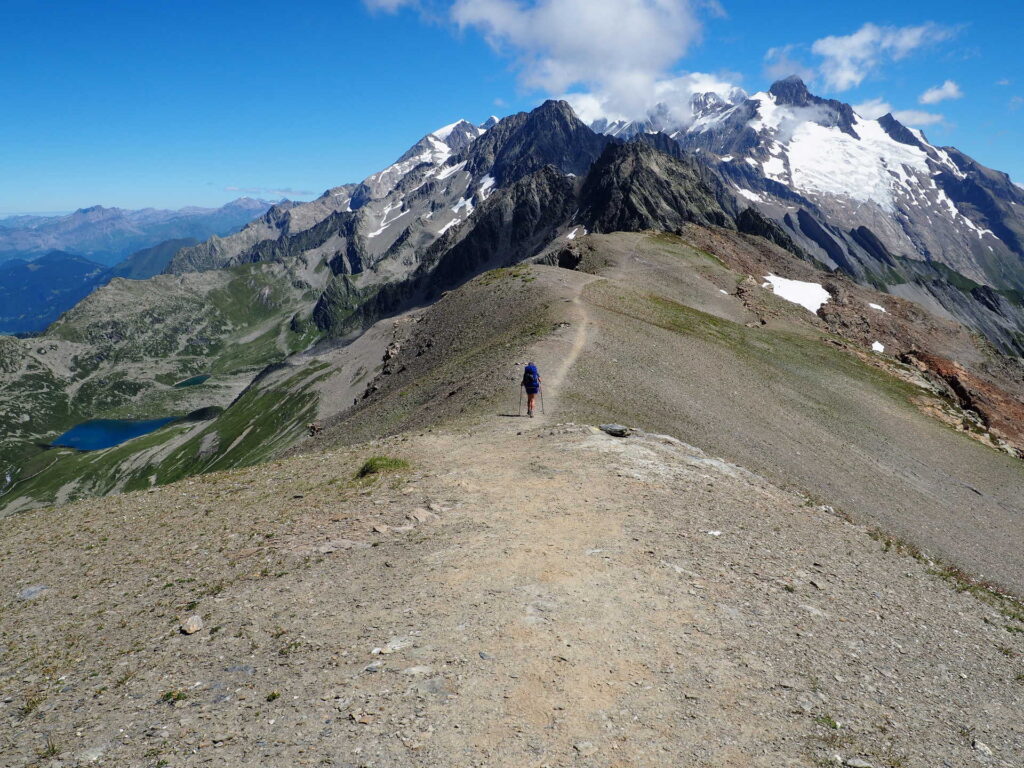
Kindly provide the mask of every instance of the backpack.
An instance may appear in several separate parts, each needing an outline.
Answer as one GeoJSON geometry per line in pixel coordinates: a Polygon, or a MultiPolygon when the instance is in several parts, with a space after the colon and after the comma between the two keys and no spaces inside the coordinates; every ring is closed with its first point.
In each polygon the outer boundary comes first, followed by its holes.
{"type": "Polygon", "coordinates": [[[539,386],[539,377],[538,372],[535,366],[530,365],[525,368],[522,383],[522,385],[531,388],[539,386]]]}

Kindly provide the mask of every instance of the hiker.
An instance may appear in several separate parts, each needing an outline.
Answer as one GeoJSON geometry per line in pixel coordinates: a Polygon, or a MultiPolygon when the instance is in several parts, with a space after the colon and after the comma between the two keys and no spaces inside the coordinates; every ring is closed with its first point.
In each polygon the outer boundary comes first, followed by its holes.
{"type": "Polygon", "coordinates": [[[536,397],[541,387],[541,378],[537,368],[533,362],[529,362],[525,368],[521,384],[524,387],[527,394],[528,416],[532,418],[534,414],[536,397]]]}

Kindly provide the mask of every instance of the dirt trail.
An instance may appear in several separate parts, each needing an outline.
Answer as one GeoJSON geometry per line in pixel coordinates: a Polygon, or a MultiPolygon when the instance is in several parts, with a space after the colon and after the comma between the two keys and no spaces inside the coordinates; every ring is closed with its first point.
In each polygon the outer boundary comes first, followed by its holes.
{"type": "MultiPolygon", "coordinates": [[[[587,311],[587,307],[582,298],[584,289],[588,286],[602,278],[595,278],[579,284],[570,304],[571,310],[570,315],[573,319],[575,331],[572,337],[572,344],[566,352],[555,369],[555,374],[545,381],[544,393],[548,395],[550,403],[555,403],[561,393],[565,378],[580,357],[590,340],[591,331],[590,316],[587,311]]],[[[540,414],[547,423],[547,414],[540,414]]],[[[547,401],[544,408],[548,409],[549,405],[547,401]]],[[[551,414],[556,413],[552,407],[551,414]]]]}

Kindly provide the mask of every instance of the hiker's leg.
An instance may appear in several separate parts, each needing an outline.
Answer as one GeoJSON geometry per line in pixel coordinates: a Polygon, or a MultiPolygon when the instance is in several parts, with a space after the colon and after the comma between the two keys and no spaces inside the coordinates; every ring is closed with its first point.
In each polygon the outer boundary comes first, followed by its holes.
{"type": "Polygon", "coordinates": [[[533,413],[535,406],[536,393],[528,393],[528,413],[533,413]]]}

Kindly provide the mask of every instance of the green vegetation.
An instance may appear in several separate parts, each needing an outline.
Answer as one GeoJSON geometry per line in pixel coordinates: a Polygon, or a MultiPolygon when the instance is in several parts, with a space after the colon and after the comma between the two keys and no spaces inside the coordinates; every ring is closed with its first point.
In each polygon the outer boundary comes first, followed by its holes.
{"type": "Polygon", "coordinates": [[[363,478],[374,475],[402,470],[409,468],[409,463],[403,459],[384,456],[374,456],[365,461],[356,473],[355,478],[363,478]]]}
{"type": "Polygon", "coordinates": [[[837,731],[840,727],[839,723],[830,716],[826,714],[826,715],[815,716],[814,721],[820,725],[837,731]]]}
{"type": "Polygon", "coordinates": [[[187,694],[185,691],[178,689],[173,689],[165,692],[161,697],[160,701],[172,704],[187,699],[187,694]]]}

